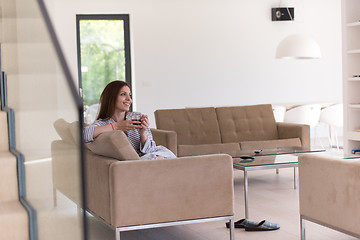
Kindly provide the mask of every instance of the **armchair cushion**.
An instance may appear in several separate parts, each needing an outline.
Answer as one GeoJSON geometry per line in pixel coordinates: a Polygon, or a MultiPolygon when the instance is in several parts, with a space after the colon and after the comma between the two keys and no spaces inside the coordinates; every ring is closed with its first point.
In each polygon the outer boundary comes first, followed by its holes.
{"type": "Polygon", "coordinates": [[[56,120],[53,124],[57,133],[62,139],[63,140],[68,143],[74,143],[75,141],[75,140],[71,131],[71,130],[75,127],[70,125],[74,125],[79,123],[77,122],[70,123],[61,118],[61,119],[56,120]]]}
{"type": "Polygon", "coordinates": [[[140,158],[123,132],[118,130],[119,131],[112,131],[103,133],[96,137],[93,142],[86,145],[93,153],[107,157],[110,157],[119,160],[139,160],[140,158]]]}

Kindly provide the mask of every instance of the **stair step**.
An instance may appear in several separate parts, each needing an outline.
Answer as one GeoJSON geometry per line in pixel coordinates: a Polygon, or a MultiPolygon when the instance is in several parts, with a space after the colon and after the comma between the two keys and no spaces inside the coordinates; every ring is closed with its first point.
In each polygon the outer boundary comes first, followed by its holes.
{"type": "Polygon", "coordinates": [[[5,112],[0,111],[0,151],[8,151],[9,149],[8,140],[8,136],[7,119],[7,113],[5,112]]]}
{"type": "MultiPolygon", "coordinates": [[[[23,74],[37,74],[41,73],[46,74],[53,74],[58,72],[57,65],[57,56],[52,44],[49,40],[48,42],[36,42],[18,43],[20,42],[12,43],[6,42],[1,44],[2,58],[2,70],[6,72],[8,75],[17,74],[20,72],[23,74]],[[24,59],[31,59],[31,61],[24,61],[24,59]]],[[[9,85],[11,81],[8,80],[9,85]]]]}
{"type": "Polygon", "coordinates": [[[22,205],[17,201],[12,201],[8,202],[4,202],[0,203],[0,239],[13,240],[29,240],[28,225],[28,217],[26,212],[22,205]]]}
{"type": "Polygon", "coordinates": [[[44,30],[46,27],[43,19],[39,17],[40,18],[5,18],[1,19],[0,26],[3,34],[2,43],[37,43],[35,42],[50,43],[48,32],[44,30]],[[18,31],[14,31],[15,28],[18,31]]]}
{"type": "MultiPolygon", "coordinates": [[[[16,157],[12,155],[9,151],[2,151],[4,152],[0,152],[0,204],[3,202],[14,201],[18,201],[18,187],[17,172],[17,168],[16,157]]],[[[4,239],[2,238],[0,237],[0,239],[4,239]]]]}
{"type": "Polygon", "coordinates": [[[1,17],[4,19],[9,18],[15,18],[13,17],[20,18],[33,18],[33,17],[37,18],[42,15],[41,14],[40,9],[38,4],[32,1],[1,1],[2,15],[1,17]]]}
{"type": "MultiPolygon", "coordinates": [[[[39,121],[35,111],[38,111],[39,114],[44,114],[45,111],[51,111],[55,113],[54,107],[58,103],[58,99],[53,97],[57,92],[53,85],[55,84],[48,80],[60,77],[59,75],[53,74],[32,74],[28,73],[20,74],[11,74],[7,72],[8,90],[12,94],[8,96],[8,102],[11,102],[11,106],[15,111],[15,119],[18,119],[18,115],[21,113],[23,116],[24,114],[38,120],[35,122],[43,123],[47,121],[39,121]],[[34,92],[40,89],[52,89],[54,90],[43,91],[39,94],[31,95],[31,97],[23,97],[28,96],[29,92],[34,92]]],[[[27,121],[18,121],[17,124],[22,123],[27,121]]],[[[51,124],[52,127],[52,121],[51,124]]]]}

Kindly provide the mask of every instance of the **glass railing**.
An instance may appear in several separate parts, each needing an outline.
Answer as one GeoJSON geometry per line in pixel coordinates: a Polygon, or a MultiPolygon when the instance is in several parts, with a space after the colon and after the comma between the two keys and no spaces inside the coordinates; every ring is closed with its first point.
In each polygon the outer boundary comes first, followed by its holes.
{"type": "Polygon", "coordinates": [[[8,106],[14,110],[15,116],[15,130],[16,148],[23,156],[24,176],[20,176],[25,181],[24,196],[35,211],[36,219],[30,219],[32,227],[36,228],[31,238],[42,240],[55,239],[85,239],[84,211],[78,211],[82,208],[83,200],[81,165],[82,166],[80,133],[82,108],[80,99],[65,63],[49,23],[41,0],[2,0],[1,5],[1,70],[7,73],[7,88],[8,106]]]}

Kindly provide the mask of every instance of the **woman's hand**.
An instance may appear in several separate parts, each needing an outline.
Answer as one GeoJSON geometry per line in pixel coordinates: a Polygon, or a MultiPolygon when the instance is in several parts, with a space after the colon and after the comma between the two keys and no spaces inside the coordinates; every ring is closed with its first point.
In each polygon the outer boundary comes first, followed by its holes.
{"type": "Polygon", "coordinates": [[[116,130],[121,130],[125,132],[127,132],[129,130],[141,129],[142,128],[141,125],[135,125],[133,124],[138,122],[137,121],[127,120],[123,120],[113,123],[116,127],[116,130]]]}
{"type": "Polygon", "coordinates": [[[146,115],[142,115],[140,119],[141,123],[141,129],[139,129],[140,139],[142,144],[145,145],[145,143],[147,140],[148,136],[146,132],[146,130],[149,126],[148,116],[146,115]]]}
{"type": "Polygon", "coordinates": [[[145,132],[148,127],[149,127],[149,123],[148,116],[146,115],[142,115],[140,119],[141,123],[141,129],[139,129],[140,134],[146,133],[145,132]]]}

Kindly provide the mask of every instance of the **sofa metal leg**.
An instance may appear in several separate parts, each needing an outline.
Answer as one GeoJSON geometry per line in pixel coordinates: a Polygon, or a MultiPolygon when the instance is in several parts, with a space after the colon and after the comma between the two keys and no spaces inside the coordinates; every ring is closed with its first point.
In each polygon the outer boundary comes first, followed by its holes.
{"type": "Polygon", "coordinates": [[[234,217],[230,218],[230,240],[235,240],[234,233],[234,217]]]}
{"type": "Polygon", "coordinates": [[[279,174],[279,168],[276,168],[276,174],[279,174]]]}
{"type": "Polygon", "coordinates": [[[115,240],[120,240],[120,230],[121,229],[117,228],[115,230],[115,240]]]}
{"type": "Polygon", "coordinates": [[[301,240],[305,240],[305,221],[302,216],[300,216],[300,220],[301,234],[301,240]]]}

